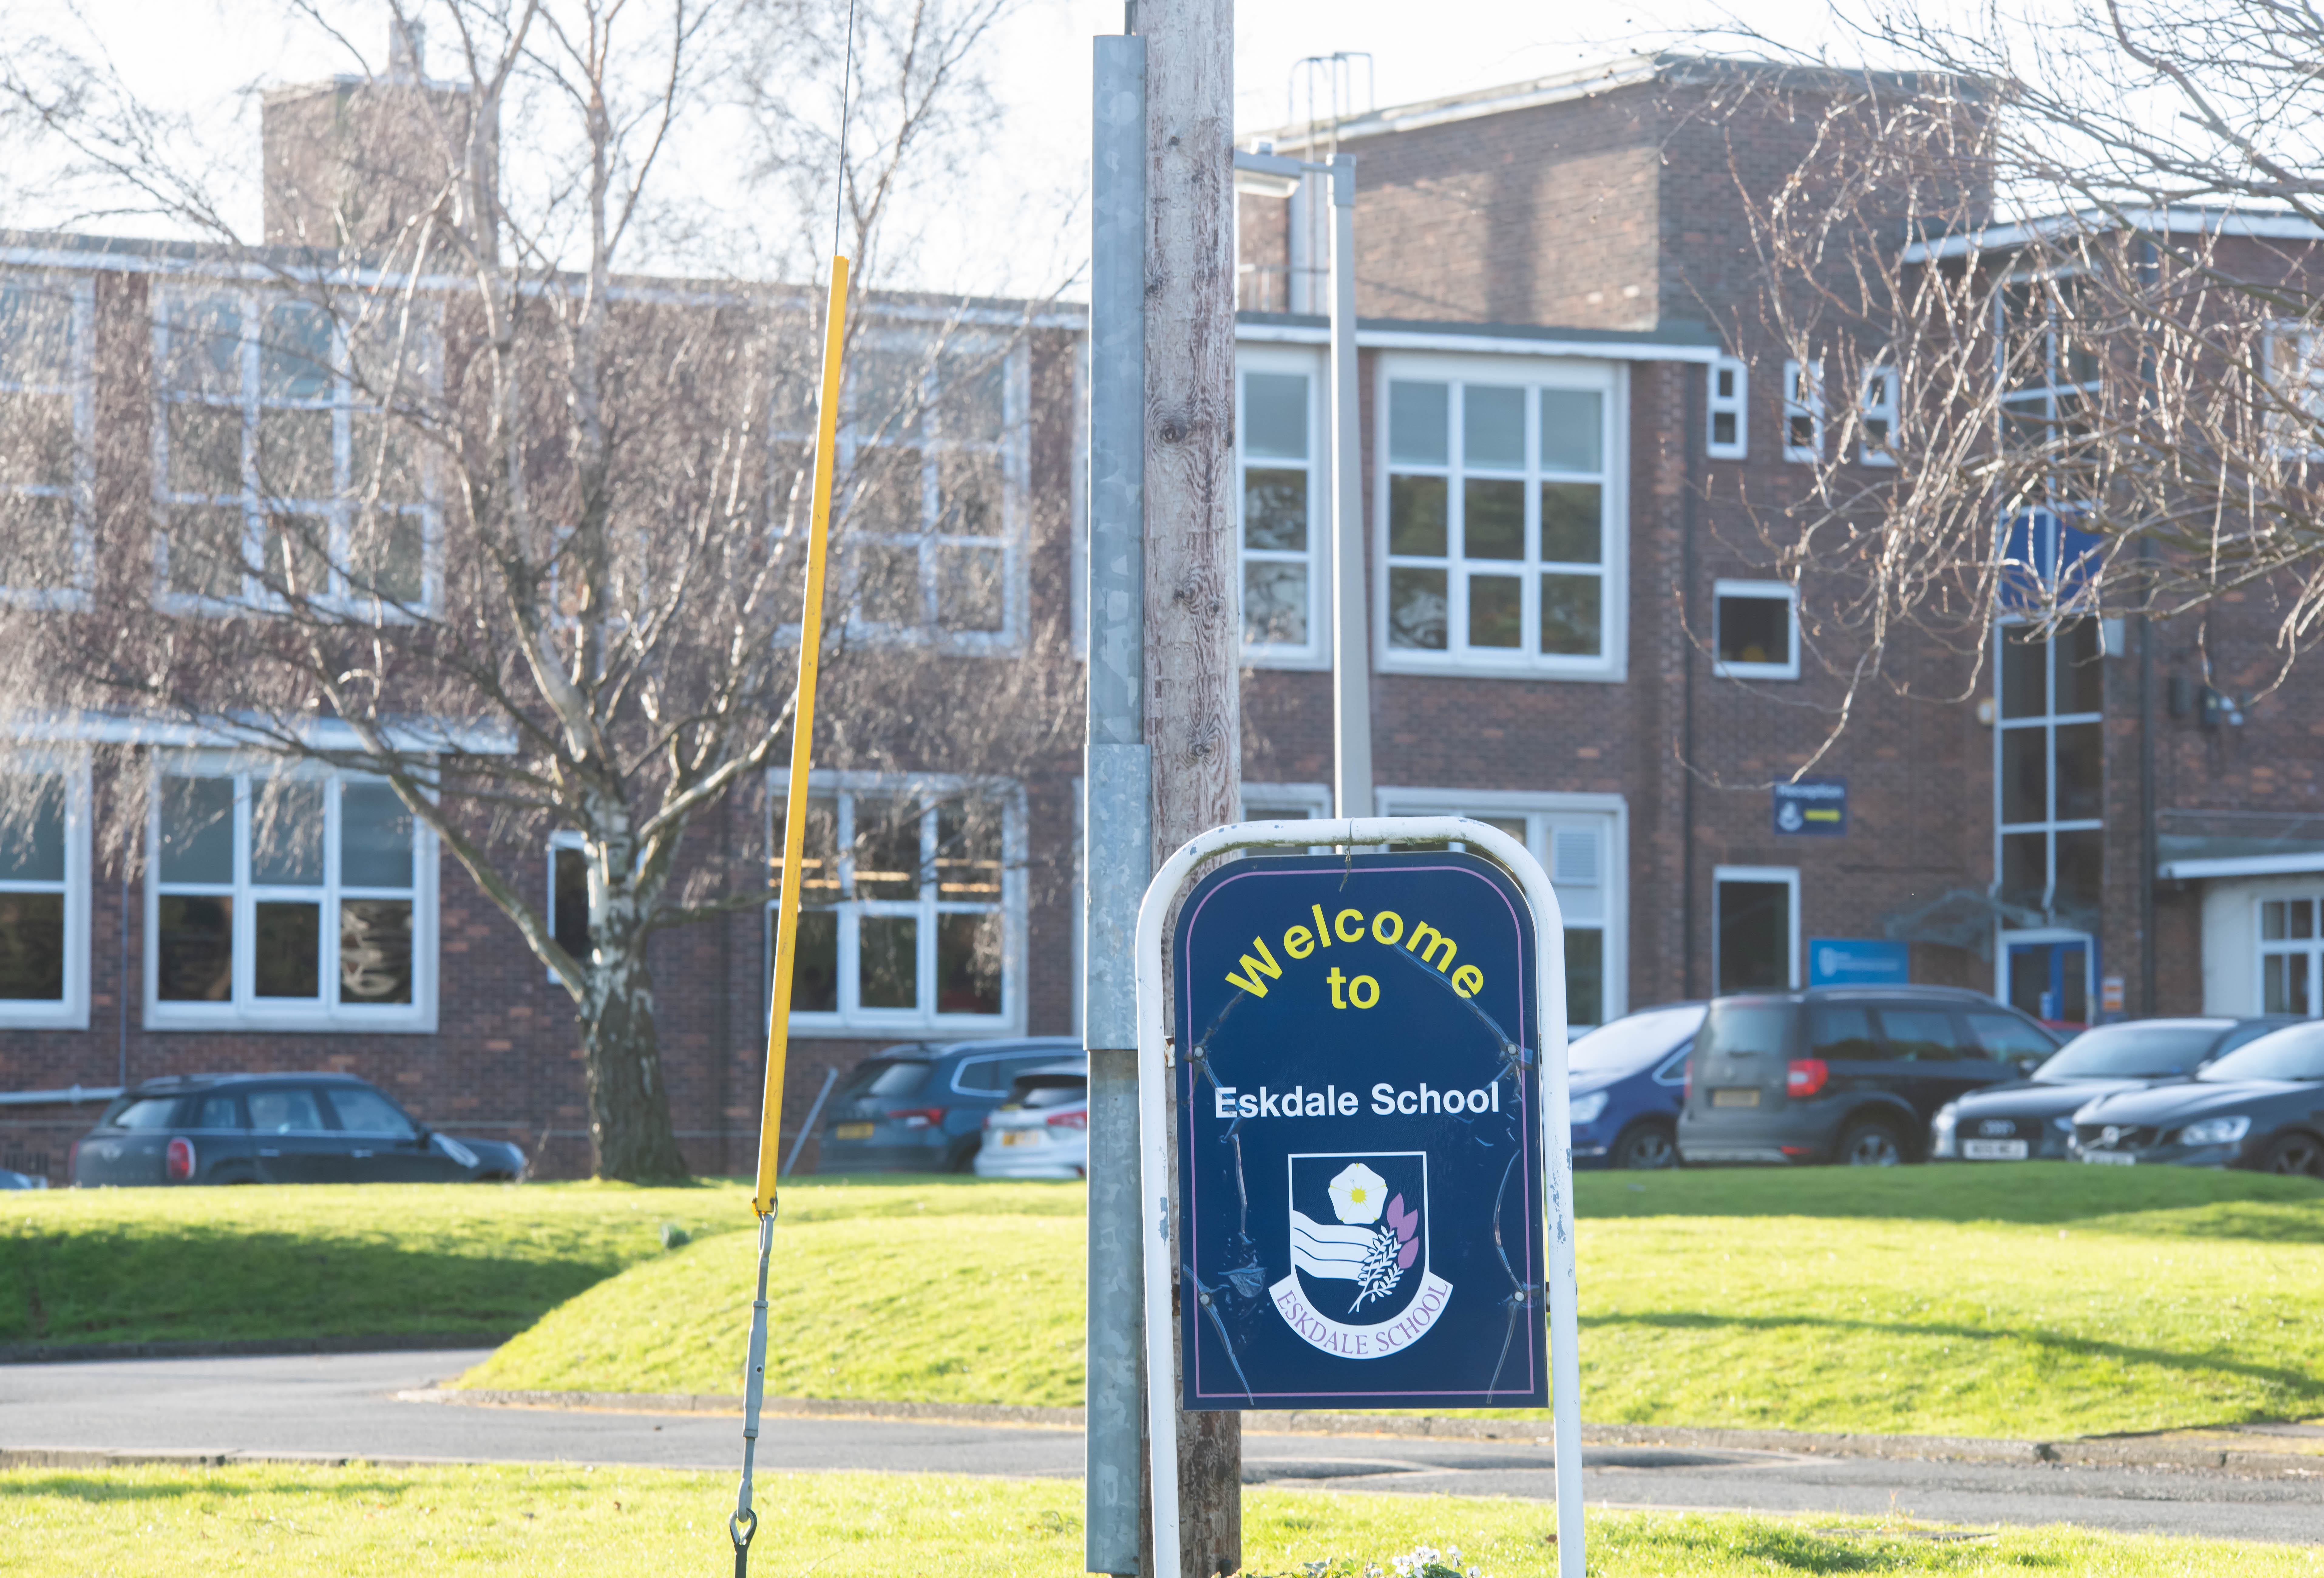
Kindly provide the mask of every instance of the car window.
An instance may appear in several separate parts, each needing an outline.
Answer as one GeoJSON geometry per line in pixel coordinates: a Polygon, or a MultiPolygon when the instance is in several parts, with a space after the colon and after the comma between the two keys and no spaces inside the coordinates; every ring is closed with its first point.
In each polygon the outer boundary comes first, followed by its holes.
{"type": "Polygon", "coordinates": [[[276,1089],[251,1093],[247,1098],[252,1129],[263,1134],[323,1130],[326,1127],[313,1093],[305,1089],[276,1089]]]}
{"type": "Polygon", "coordinates": [[[179,1103],[178,1097],[147,1097],[134,1100],[110,1119],[111,1126],[129,1130],[152,1130],[169,1127],[179,1103]]]}
{"type": "Polygon", "coordinates": [[[1087,1093],[1087,1080],[1080,1075],[1025,1075],[1013,1081],[1010,1095],[1011,1102],[1022,1107],[1035,1109],[1061,1107],[1085,1101],[1087,1093]]]}
{"type": "Polygon", "coordinates": [[[2324,1025],[2311,1023],[2280,1029],[2254,1041],[2236,1052],[2208,1065],[2194,1077],[2205,1082],[2324,1080],[2324,1025]]]}
{"type": "Polygon", "coordinates": [[[1702,1054],[1766,1055],[1780,1057],[1788,1056],[1793,1014],[1789,1004],[1720,1004],[1711,1006],[1698,1038],[1695,1050],[1702,1054]]]}
{"type": "Polygon", "coordinates": [[[1062,1060],[1054,1050],[1039,1055],[1004,1059],[1002,1069],[1004,1086],[1028,1070],[1053,1066],[1062,1060]]]}
{"type": "Polygon", "coordinates": [[[1001,1058],[992,1056],[964,1058],[955,1066],[952,1084],[955,1090],[966,1093],[995,1093],[1006,1088],[1006,1081],[1001,1058]]]}
{"type": "Polygon", "coordinates": [[[1686,1062],[1692,1047],[1683,1047],[1663,1064],[1652,1075],[1655,1083],[1669,1086],[1682,1085],[1684,1080],[1686,1062]]]}
{"type": "Polygon", "coordinates": [[[2262,1036],[2283,1028],[2291,1021],[2271,1019],[2259,1019],[2237,1025],[2222,1037],[2209,1050],[2209,1056],[2215,1058],[2239,1048],[2262,1036]]]}
{"type": "Polygon", "coordinates": [[[2167,1078],[2183,1075],[2198,1064],[2218,1032],[2215,1025],[2132,1022],[2095,1027],[2084,1032],[2042,1066],[2035,1077],[2045,1083],[2057,1083],[2092,1078],[2167,1078]]]}
{"type": "Polygon", "coordinates": [[[2042,1030],[2012,1014],[1991,1010],[1970,1010],[1964,1015],[1973,1041],[1985,1057],[1997,1061],[2015,1062],[2024,1058],[2046,1058],[2057,1049],[2057,1043],[2042,1030]]]}
{"type": "Polygon", "coordinates": [[[1810,1010],[1810,1056],[1829,1061],[1877,1059],[1880,1055],[1868,1010],[1858,1006],[1817,1005],[1810,1010]]]}
{"type": "Polygon", "coordinates": [[[415,1131],[409,1120],[387,1099],[375,1091],[355,1087],[332,1089],[327,1094],[343,1130],[404,1139],[411,1138],[415,1131]]]}
{"type": "Polygon", "coordinates": [[[1942,1009],[1886,1007],[1880,1010],[1880,1020],[1887,1040],[1890,1057],[1897,1060],[1921,1062],[1955,1061],[1959,1057],[1950,1012],[1942,1009]]]}
{"type": "Polygon", "coordinates": [[[243,1127],[236,1101],[232,1095],[210,1095],[202,1100],[195,1127],[203,1130],[238,1130],[243,1127]]]}
{"type": "Polygon", "coordinates": [[[874,1059],[857,1070],[841,1094],[843,1099],[865,1096],[893,1097],[908,1095],[917,1092],[927,1078],[931,1066],[926,1061],[874,1059]]]}

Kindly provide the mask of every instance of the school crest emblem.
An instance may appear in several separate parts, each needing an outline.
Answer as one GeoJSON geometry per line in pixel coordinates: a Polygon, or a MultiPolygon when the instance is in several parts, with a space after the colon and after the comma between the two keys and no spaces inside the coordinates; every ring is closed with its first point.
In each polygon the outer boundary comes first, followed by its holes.
{"type": "Polygon", "coordinates": [[[1379,1358],[1401,1351],[1427,1333],[1448,1305],[1452,1287],[1429,1269],[1426,1152],[1294,1154],[1288,1157],[1287,1208],[1291,1272],[1268,1290],[1277,1311],[1297,1334],[1319,1350],[1351,1359],[1379,1358]]]}

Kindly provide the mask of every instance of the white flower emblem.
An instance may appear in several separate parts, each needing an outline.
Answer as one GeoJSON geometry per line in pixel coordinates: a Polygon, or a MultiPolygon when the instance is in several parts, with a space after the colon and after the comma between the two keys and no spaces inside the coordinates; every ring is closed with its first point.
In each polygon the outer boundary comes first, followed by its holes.
{"type": "Polygon", "coordinates": [[[1385,1179],[1363,1163],[1353,1163],[1340,1171],[1326,1187],[1336,1216],[1342,1223],[1369,1224],[1378,1223],[1388,1203],[1385,1179]]]}

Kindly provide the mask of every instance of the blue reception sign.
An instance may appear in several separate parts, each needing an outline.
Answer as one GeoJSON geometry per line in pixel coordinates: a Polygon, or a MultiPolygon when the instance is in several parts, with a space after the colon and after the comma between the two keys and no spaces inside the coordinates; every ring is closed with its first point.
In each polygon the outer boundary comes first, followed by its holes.
{"type": "Polygon", "coordinates": [[[1807,946],[1810,987],[1846,985],[1903,985],[1910,982],[1909,944],[1900,941],[1853,938],[1811,938],[1807,946]]]}
{"type": "Polygon", "coordinates": [[[1183,1406],[1188,1409],[1547,1406],[1548,1380],[1543,1308],[1538,1002],[1533,918],[1520,890],[1494,865],[1468,854],[1243,858],[1215,871],[1182,904],[1174,953],[1182,1051],[1175,1070],[1183,1254],[1183,1406]]]}
{"type": "Polygon", "coordinates": [[[1821,778],[1775,784],[1772,793],[1773,826],[1776,834],[1832,836],[1844,835],[1848,828],[1848,795],[1844,779],[1821,778]]]}

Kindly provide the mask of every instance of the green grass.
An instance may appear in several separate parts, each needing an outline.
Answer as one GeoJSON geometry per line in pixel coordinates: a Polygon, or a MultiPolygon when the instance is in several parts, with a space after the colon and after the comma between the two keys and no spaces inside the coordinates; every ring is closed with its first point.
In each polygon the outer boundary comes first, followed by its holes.
{"type": "MultiPolygon", "coordinates": [[[[217,1573],[260,1575],[559,1574],[719,1573],[732,1569],[724,1523],[734,1492],[732,1474],[551,1466],[391,1469],[358,1463],[343,1466],[127,1467],[100,1472],[0,1470],[0,1573],[138,1575],[217,1573]]],[[[2232,1573],[2245,1578],[2324,1574],[2319,1548],[2098,1534],[2066,1527],[2006,1529],[1974,1540],[1931,1541],[1910,1520],[1611,1512],[1590,1517],[1590,1571],[1600,1577],[1727,1578],[1831,1573],[2084,1574],[2139,1578],[2232,1573]]],[[[768,1475],[758,1483],[762,1530],[752,1548],[752,1569],[771,1578],[1067,1578],[1082,1571],[1079,1482],[836,1473],[768,1475]]],[[[1553,1510],[1544,1503],[1433,1496],[1365,1495],[1251,1488],[1243,1494],[1245,1573],[1299,1574],[1316,1563],[1353,1573],[1426,1544],[1498,1578],[1535,1578],[1554,1572],[1553,1510]]]]}
{"type": "MultiPolygon", "coordinates": [[[[2324,1191],[2306,1180],[2164,1168],[2126,1175],[2053,1164],[1897,1170],[1586,1175],[1577,1182],[1585,1416],[1591,1421],[2043,1437],[2190,1427],[2324,1414],[2324,1191]]],[[[958,1191],[880,1193],[877,1224],[856,1214],[873,1192],[796,1188],[788,1195],[770,1287],[770,1391],[781,1395],[988,1403],[1077,1404],[1082,1385],[1081,1222],[1043,1218],[1080,1206],[1076,1186],[1024,1185],[971,1218],[899,1222],[956,1204],[958,1191]]],[[[558,1308],[462,1380],[472,1387],[619,1391],[737,1392],[749,1312],[752,1241],[725,1236],[637,1267],[558,1308]]]]}

